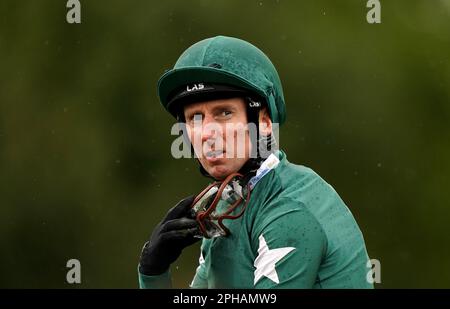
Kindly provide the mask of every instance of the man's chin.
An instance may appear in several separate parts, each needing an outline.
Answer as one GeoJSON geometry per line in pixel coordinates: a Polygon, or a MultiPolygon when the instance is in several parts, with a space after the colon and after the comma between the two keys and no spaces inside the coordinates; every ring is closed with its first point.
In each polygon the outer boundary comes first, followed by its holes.
{"type": "Polygon", "coordinates": [[[225,166],[221,165],[217,165],[206,169],[207,173],[217,180],[222,180],[224,179],[233,172],[228,168],[225,166]]]}
{"type": "Polygon", "coordinates": [[[222,171],[218,171],[214,170],[208,173],[217,180],[222,180],[226,178],[232,172],[222,171]]]}
{"type": "Polygon", "coordinates": [[[239,171],[243,164],[233,164],[233,162],[231,162],[225,159],[220,159],[213,163],[209,162],[201,162],[203,166],[203,167],[207,172],[210,175],[217,180],[222,180],[224,179],[231,174],[239,171]]]}

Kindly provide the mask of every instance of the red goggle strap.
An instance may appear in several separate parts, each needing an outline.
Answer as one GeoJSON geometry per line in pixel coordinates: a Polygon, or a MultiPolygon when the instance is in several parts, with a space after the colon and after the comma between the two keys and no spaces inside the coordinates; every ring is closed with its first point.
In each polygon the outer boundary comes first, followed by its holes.
{"type": "MultiPolygon", "coordinates": [[[[205,211],[199,211],[196,215],[196,219],[199,224],[200,229],[203,235],[206,235],[206,229],[203,223],[204,218],[210,215],[214,211],[221,196],[224,190],[230,181],[235,177],[243,177],[243,175],[239,173],[231,173],[222,183],[218,182],[215,182],[209,185],[203,190],[197,196],[191,206],[192,207],[214,186],[220,184],[219,188],[214,199],[211,203],[210,207],[205,211]]],[[[239,215],[235,216],[228,216],[238,205],[242,200],[241,198],[233,204],[231,208],[222,216],[219,217],[218,222],[221,228],[228,234],[229,230],[222,224],[222,220],[228,218],[232,219],[234,218],[238,218],[242,215],[244,210],[247,205],[250,193],[248,185],[247,187],[247,200],[245,205],[243,209],[239,215]]]]}

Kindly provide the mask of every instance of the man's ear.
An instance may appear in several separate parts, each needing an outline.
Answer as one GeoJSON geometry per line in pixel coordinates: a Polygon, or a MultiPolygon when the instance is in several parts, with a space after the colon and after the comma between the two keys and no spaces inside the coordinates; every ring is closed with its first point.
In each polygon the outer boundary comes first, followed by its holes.
{"type": "Polygon", "coordinates": [[[270,118],[270,115],[268,111],[267,107],[264,107],[260,110],[259,115],[259,131],[261,135],[267,136],[271,134],[272,134],[272,122],[270,118]]]}

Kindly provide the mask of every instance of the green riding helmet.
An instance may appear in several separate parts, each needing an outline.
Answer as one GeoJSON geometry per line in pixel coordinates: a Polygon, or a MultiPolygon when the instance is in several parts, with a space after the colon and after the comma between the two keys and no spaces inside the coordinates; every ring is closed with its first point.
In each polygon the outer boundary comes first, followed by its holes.
{"type": "Polygon", "coordinates": [[[198,93],[205,92],[218,87],[209,85],[220,85],[253,93],[264,99],[269,111],[272,122],[282,124],[286,117],[285,102],[280,78],[274,66],[268,57],[259,49],[253,45],[243,40],[231,37],[218,36],[197,42],[182,53],[173,68],[161,76],[158,83],[158,94],[161,102],[165,109],[177,118],[176,97],[181,93],[198,93]]]}

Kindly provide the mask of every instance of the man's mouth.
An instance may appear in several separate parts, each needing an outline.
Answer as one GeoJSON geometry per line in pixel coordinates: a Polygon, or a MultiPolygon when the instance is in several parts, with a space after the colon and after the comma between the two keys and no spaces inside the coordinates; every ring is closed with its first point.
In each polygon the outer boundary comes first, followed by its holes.
{"type": "Polygon", "coordinates": [[[215,151],[210,151],[206,152],[205,156],[206,156],[207,159],[209,159],[222,158],[223,156],[224,151],[222,150],[217,150],[215,151]]]}

